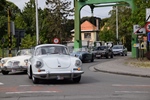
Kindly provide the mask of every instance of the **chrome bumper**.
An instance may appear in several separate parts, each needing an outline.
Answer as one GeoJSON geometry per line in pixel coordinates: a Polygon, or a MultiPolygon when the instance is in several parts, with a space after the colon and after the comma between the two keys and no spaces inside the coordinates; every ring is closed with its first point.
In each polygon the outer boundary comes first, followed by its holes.
{"type": "Polygon", "coordinates": [[[1,66],[1,70],[12,72],[17,71],[26,71],[27,70],[27,66],[1,66]]]}
{"type": "Polygon", "coordinates": [[[68,71],[56,72],[52,72],[49,71],[45,72],[37,72],[33,73],[33,76],[40,79],[55,79],[59,80],[64,79],[70,79],[75,78],[79,76],[85,72],[81,71],[72,71],[74,72],[68,71]]]}

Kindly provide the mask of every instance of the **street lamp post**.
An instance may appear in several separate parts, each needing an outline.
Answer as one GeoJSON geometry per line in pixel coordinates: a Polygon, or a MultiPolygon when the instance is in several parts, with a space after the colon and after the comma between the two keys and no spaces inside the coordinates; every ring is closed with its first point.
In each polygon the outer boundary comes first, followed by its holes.
{"type": "Polygon", "coordinates": [[[39,42],[39,32],[38,19],[38,0],[35,0],[35,2],[36,8],[35,6],[36,10],[36,43],[38,46],[39,42]]]}
{"type": "Polygon", "coordinates": [[[118,40],[118,7],[116,5],[116,33],[117,45],[119,41],[118,40]]]}

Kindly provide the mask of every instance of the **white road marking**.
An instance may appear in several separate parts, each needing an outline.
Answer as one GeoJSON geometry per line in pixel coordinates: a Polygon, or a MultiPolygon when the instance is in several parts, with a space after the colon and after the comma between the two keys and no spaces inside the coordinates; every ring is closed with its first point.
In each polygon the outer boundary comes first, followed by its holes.
{"type": "Polygon", "coordinates": [[[122,87],[150,87],[150,85],[128,85],[118,84],[114,84],[111,86],[122,87]]]}
{"type": "MultiPolygon", "coordinates": [[[[19,85],[19,87],[29,87],[29,86],[54,86],[54,85],[19,85]]],[[[55,86],[56,86],[56,85],[55,86]]]]}
{"type": "Polygon", "coordinates": [[[31,93],[57,93],[59,91],[23,91],[21,92],[6,92],[6,94],[18,94],[31,93]]]}
{"type": "Polygon", "coordinates": [[[0,82],[0,85],[4,85],[5,84],[0,82]]]}
{"type": "Polygon", "coordinates": [[[150,92],[146,91],[115,91],[115,93],[138,93],[136,94],[140,93],[145,94],[150,94],[150,92]]]}

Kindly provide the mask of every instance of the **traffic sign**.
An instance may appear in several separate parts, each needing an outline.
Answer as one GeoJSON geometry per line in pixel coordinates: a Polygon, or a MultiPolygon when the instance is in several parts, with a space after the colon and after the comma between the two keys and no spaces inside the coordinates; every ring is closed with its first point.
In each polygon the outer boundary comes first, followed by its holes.
{"type": "Polygon", "coordinates": [[[147,32],[150,32],[150,22],[147,22],[145,27],[147,32]]]}
{"type": "Polygon", "coordinates": [[[134,32],[134,34],[146,34],[146,32],[145,28],[141,28],[139,25],[135,25],[133,26],[134,32]]]}
{"type": "Polygon", "coordinates": [[[58,38],[54,38],[53,41],[54,44],[58,44],[60,41],[60,39],[58,38]]]}
{"type": "Polygon", "coordinates": [[[147,35],[148,42],[150,42],[150,31],[147,35]]]}
{"type": "Polygon", "coordinates": [[[146,8],[146,22],[150,22],[150,8],[146,8]]]}

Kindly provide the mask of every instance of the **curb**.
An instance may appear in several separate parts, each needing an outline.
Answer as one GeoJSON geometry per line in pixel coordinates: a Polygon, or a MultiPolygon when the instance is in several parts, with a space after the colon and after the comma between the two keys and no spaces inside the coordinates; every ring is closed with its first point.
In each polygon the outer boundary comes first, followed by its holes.
{"type": "Polygon", "coordinates": [[[125,75],[131,76],[142,77],[150,78],[150,75],[141,75],[130,73],[118,72],[109,71],[103,70],[98,69],[94,67],[95,70],[101,72],[114,74],[125,75]]]}

